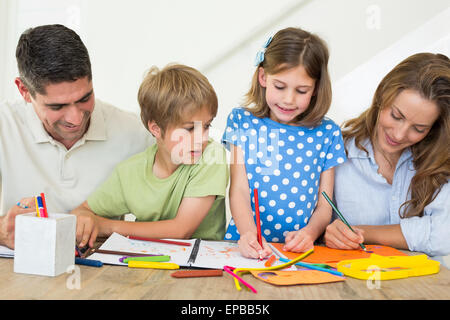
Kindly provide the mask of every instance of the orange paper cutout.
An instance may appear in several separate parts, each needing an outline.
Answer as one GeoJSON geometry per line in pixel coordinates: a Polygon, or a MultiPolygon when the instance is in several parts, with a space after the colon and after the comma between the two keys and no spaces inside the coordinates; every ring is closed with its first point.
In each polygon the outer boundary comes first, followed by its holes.
{"type": "Polygon", "coordinates": [[[302,269],[297,271],[251,271],[252,275],[258,279],[274,285],[286,285],[309,284],[318,284],[334,282],[342,281],[346,278],[324,272],[313,270],[302,269]]]}
{"type": "MultiPolygon", "coordinates": [[[[323,246],[314,246],[314,252],[301,261],[303,262],[312,263],[320,263],[327,264],[333,267],[336,267],[337,263],[343,260],[369,258],[372,253],[382,256],[406,256],[408,255],[394,248],[386,246],[376,245],[366,245],[367,253],[361,249],[357,250],[352,250],[334,249],[323,246]]],[[[297,257],[302,253],[287,252],[282,249],[284,245],[283,243],[271,243],[277,250],[291,260],[297,257]]]]}

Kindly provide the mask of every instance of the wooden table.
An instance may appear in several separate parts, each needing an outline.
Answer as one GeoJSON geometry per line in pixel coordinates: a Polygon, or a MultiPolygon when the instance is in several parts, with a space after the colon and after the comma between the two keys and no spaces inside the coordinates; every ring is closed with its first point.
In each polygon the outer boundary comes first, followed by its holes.
{"type": "Polygon", "coordinates": [[[257,289],[257,294],[245,290],[237,291],[231,276],[225,273],[222,277],[218,277],[179,279],[171,277],[172,270],[130,269],[126,267],[106,265],[100,268],[81,266],[77,266],[79,272],[68,273],[55,277],[48,277],[13,273],[13,259],[0,258],[0,299],[39,299],[77,300],[82,299],[90,300],[117,299],[126,300],[130,299],[145,300],[305,300],[402,300],[406,299],[421,300],[427,299],[450,300],[450,270],[442,266],[439,274],[388,281],[382,281],[379,289],[369,289],[365,280],[359,280],[348,277],[343,282],[315,285],[302,285],[278,287],[265,283],[248,274],[243,275],[244,279],[257,289]],[[76,288],[79,283],[80,289],[76,288]]]}

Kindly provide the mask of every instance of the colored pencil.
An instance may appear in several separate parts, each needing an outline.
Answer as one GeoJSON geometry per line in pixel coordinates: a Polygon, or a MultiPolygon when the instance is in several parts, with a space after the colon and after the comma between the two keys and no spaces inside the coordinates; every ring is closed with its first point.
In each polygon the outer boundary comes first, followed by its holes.
{"type": "Polygon", "coordinates": [[[136,257],[151,256],[158,256],[158,254],[146,254],[131,252],[122,251],[118,251],[99,249],[92,249],[89,254],[97,253],[108,254],[126,256],[132,256],[136,257]]]}
{"type": "MultiPolygon", "coordinates": [[[[328,196],[324,190],[322,193],[322,194],[327,201],[334,210],[340,219],[349,229],[355,233],[356,233],[350,225],[346,220],[342,214],[337,208],[332,201],[328,196]]],[[[360,243],[360,247],[365,251],[367,251],[366,246],[365,248],[364,244],[360,243]]]]}
{"type": "Polygon", "coordinates": [[[128,236],[129,239],[136,240],[147,241],[152,242],[156,242],[170,244],[185,246],[191,246],[191,243],[187,242],[177,241],[168,240],[160,239],[148,238],[133,236],[128,236]]]}
{"type": "Polygon", "coordinates": [[[174,263],[158,262],[138,261],[129,261],[128,263],[128,267],[131,268],[141,268],[160,269],[179,269],[179,265],[178,265],[174,263]]]}
{"type": "Polygon", "coordinates": [[[41,196],[37,196],[38,208],[40,215],[40,217],[45,218],[46,218],[45,214],[42,200],[41,196]]]}
{"type": "Polygon", "coordinates": [[[126,259],[134,257],[135,258],[153,257],[159,257],[164,255],[138,255],[136,256],[124,256],[120,258],[119,257],[119,262],[123,263],[127,263],[125,261],[126,259]]]}
{"type": "Polygon", "coordinates": [[[275,255],[271,255],[267,261],[265,263],[265,267],[271,267],[274,262],[275,262],[276,258],[276,256],[275,255]]]}
{"type": "Polygon", "coordinates": [[[81,258],[82,256],[82,254],[80,250],[76,244],[75,249],[75,256],[77,256],[81,258]]]}
{"type": "Polygon", "coordinates": [[[223,271],[218,269],[207,269],[205,270],[184,270],[176,271],[171,274],[172,277],[179,278],[183,278],[202,277],[206,277],[221,276],[223,275],[223,271]]]}
{"type": "Polygon", "coordinates": [[[259,190],[255,188],[254,190],[255,208],[256,221],[257,233],[257,239],[262,249],[263,243],[262,245],[261,226],[260,215],[259,208],[258,191],[259,190]]]}
{"type": "Polygon", "coordinates": [[[97,267],[102,267],[103,265],[103,263],[101,261],[97,260],[87,259],[83,258],[75,257],[75,263],[79,265],[83,265],[97,267]]]}
{"type": "MultiPolygon", "coordinates": [[[[252,291],[252,292],[257,293],[256,289],[254,288],[240,277],[232,271],[232,269],[228,266],[224,266],[223,270],[228,273],[235,278],[235,282],[236,280],[240,282],[245,286],[252,291]]],[[[238,290],[240,290],[240,286],[239,285],[238,290]]]]}
{"type": "MultiPolygon", "coordinates": [[[[298,263],[294,264],[308,269],[320,271],[325,272],[327,272],[334,275],[341,276],[345,276],[341,272],[329,269],[319,267],[309,264],[301,262],[296,262],[298,263]]],[[[279,260],[285,262],[289,262],[290,260],[280,257],[279,260]]]]}
{"type": "Polygon", "coordinates": [[[37,217],[40,217],[40,215],[38,203],[37,197],[33,197],[35,198],[35,202],[37,217]]]}
{"type": "Polygon", "coordinates": [[[41,195],[42,202],[44,211],[44,215],[47,219],[48,217],[48,212],[46,204],[45,196],[44,193],[39,194],[41,195]]]}
{"type": "Polygon", "coordinates": [[[128,257],[122,260],[121,262],[125,263],[129,263],[131,261],[141,261],[160,262],[166,262],[170,261],[170,256],[166,255],[160,255],[162,256],[138,257],[128,257]]]}

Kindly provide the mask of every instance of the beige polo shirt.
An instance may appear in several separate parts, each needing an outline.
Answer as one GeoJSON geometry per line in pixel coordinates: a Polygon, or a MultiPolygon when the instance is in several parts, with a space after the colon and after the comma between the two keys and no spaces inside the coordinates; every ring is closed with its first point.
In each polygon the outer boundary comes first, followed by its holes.
{"type": "Polygon", "coordinates": [[[143,150],[150,145],[154,143],[154,139],[144,127],[137,115],[119,109],[96,99],[94,110],[91,116],[90,125],[85,135],[69,150],[62,144],[52,138],[45,130],[31,105],[21,101],[0,104],[0,215],[3,215],[22,198],[37,195],[44,191],[49,212],[67,213],[82,203],[110,174],[113,169],[118,163],[143,150]]]}

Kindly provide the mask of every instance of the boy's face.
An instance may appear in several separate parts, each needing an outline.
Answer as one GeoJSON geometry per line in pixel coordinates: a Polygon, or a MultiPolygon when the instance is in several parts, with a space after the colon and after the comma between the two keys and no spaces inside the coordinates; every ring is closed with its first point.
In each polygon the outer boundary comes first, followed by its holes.
{"type": "Polygon", "coordinates": [[[159,147],[163,149],[170,157],[173,164],[194,164],[198,162],[202,154],[208,143],[209,135],[209,129],[213,120],[213,117],[207,108],[202,108],[191,116],[178,125],[170,126],[166,129],[164,136],[158,139],[159,147]]]}

